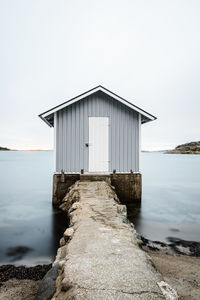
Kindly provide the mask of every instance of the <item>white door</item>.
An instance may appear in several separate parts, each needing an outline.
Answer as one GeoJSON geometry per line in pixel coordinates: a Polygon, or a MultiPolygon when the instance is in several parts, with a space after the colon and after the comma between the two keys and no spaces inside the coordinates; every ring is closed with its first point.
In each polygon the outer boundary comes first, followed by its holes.
{"type": "Polygon", "coordinates": [[[107,117],[89,117],[89,172],[108,172],[109,169],[108,164],[108,155],[109,135],[108,131],[109,129],[109,118],[107,117]]]}

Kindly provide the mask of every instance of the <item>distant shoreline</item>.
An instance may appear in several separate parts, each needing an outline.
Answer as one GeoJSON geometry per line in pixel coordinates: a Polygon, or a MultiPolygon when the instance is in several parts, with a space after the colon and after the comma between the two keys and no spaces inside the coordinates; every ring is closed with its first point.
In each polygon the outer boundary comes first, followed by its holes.
{"type": "MultiPolygon", "coordinates": [[[[173,149],[155,150],[141,150],[142,153],[157,153],[157,152],[165,154],[189,154],[200,155],[200,141],[196,141],[198,142],[193,142],[182,144],[177,146],[173,149]]],[[[11,149],[7,147],[1,147],[0,145],[0,151],[26,151],[30,152],[43,151],[53,151],[53,149],[11,149]]]]}
{"type": "MultiPolygon", "coordinates": [[[[176,155],[181,154],[179,155],[184,154],[188,154],[192,155],[192,154],[196,155],[200,154],[200,152],[196,153],[198,152],[182,152],[171,150],[143,150],[140,152],[145,153],[155,153],[172,154],[178,154],[176,155]]],[[[0,149],[0,152],[11,152],[15,151],[20,152],[47,152],[54,151],[53,149],[39,150],[40,149],[36,150],[32,149],[28,150],[16,149],[0,149]]]]}
{"type": "Polygon", "coordinates": [[[165,153],[170,154],[193,154],[197,155],[200,154],[200,141],[196,141],[198,142],[192,142],[179,145],[174,149],[166,151],[165,153]]]}
{"type": "Polygon", "coordinates": [[[10,149],[6,147],[0,147],[0,151],[10,151],[10,149]]]}
{"type": "Polygon", "coordinates": [[[39,150],[41,149],[35,149],[37,150],[33,149],[28,150],[14,149],[10,149],[2,147],[0,147],[0,151],[20,151],[31,152],[35,152],[39,151],[37,152],[46,151],[53,151],[53,149],[45,149],[43,150],[44,149],[39,150]]]}

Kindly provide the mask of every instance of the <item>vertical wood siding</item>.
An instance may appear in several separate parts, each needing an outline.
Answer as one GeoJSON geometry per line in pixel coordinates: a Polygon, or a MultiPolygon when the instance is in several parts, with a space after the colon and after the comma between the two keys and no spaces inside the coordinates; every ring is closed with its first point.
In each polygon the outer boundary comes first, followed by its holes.
{"type": "Polygon", "coordinates": [[[96,93],[61,110],[56,112],[57,116],[54,121],[56,121],[56,172],[60,172],[62,170],[65,172],[80,172],[81,168],[88,172],[89,156],[89,148],[84,145],[89,142],[89,128],[88,117],[109,117],[109,171],[112,172],[114,168],[118,172],[129,172],[131,168],[135,172],[139,171],[139,114],[101,92],[96,93]]]}

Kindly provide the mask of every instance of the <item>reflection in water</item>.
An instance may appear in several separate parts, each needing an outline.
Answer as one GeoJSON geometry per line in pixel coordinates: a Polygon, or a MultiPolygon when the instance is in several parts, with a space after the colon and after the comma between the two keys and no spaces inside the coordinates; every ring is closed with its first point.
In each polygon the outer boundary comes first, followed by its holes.
{"type": "Polygon", "coordinates": [[[57,252],[57,250],[59,247],[59,242],[66,228],[69,227],[69,218],[67,213],[63,212],[62,211],[55,208],[52,208],[53,212],[52,213],[52,260],[54,260],[57,252]]]}
{"type": "Polygon", "coordinates": [[[50,264],[55,257],[59,244],[59,240],[68,225],[68,217],[62,212],[52,208],[52,202],[53,156],[53,152],[49,151],[28,152],[20,151],[2,151],[0,154],[0,237],[0,265],[4,264],[25,265],[50,264]]]}
{"type": "Polygon", "coordinates": [[[140,220],[141,206],[141,202],[139,201],[135,201],[135,202],[131,204],[129,204],[125,205],[127,206],[127,215],[130,222],[133,223],[136,228],[137,228],[139,220],[140,220]]]}

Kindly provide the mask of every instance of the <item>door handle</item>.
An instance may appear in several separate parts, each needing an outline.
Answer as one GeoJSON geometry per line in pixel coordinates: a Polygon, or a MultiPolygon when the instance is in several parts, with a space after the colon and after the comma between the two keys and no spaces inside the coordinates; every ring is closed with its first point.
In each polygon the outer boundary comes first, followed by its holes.
{"type": "Polygon", "coordinates": [[[88,147],[89,147],[89,143],[85,143],[85,146],[88,147]]]}

